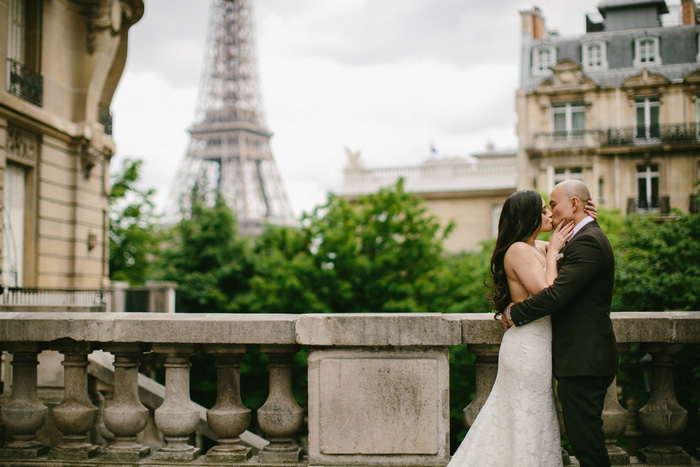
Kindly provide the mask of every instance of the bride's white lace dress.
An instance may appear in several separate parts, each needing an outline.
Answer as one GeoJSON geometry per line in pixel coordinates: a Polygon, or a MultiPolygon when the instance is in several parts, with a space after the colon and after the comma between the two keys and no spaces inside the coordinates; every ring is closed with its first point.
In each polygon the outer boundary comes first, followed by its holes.
{"type": "Polygon", "coordinates": [[[552,384],[551,341],[552,334],[550,317],[545,317],[524,326],[511,328],[504,335],[500,348],[497,378],[490,394],[464,440],[447,467],[512,467],[545,467],[562,465],[560,435],[552,384]]]}

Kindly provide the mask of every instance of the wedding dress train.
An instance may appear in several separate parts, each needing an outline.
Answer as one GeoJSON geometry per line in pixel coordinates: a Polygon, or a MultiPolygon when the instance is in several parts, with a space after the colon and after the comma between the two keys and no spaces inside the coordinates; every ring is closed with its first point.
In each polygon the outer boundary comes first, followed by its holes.
{"type": "Polygon", "coordinates": [[[500,347],[497,376],[490,394],[464,440],[447,467],[539,467],[562,466],[560,435],[552,383],[551,336],[551,318],[547,316],[524,326],[511,328],[505,333],[500,347]]]}

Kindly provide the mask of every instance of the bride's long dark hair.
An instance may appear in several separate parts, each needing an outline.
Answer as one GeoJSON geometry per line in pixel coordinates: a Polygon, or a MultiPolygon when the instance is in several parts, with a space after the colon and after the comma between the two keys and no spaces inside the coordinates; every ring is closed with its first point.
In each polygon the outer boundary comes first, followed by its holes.
{"type": "Polygon", "coordinates": [[[526,240],[540,228],[542,223],[542,198],[540,194],[531,190],[522,190],[514,193],[508,197],[504,204],[500,215],[498,227],[498,235],[490,265],[492,276],[492,295],[488,297],[493,309],[497,315],[503,312],[510,303],[511,298],[504,266],[504,256],[509,247],[517,242],[526,240]]]}

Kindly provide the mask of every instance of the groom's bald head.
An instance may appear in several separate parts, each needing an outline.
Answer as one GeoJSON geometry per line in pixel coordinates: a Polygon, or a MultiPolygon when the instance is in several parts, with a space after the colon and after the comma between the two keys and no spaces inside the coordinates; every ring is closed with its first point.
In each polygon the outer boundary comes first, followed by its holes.
{"type": "Polygon", "coordinates": [[[552,220],[555,226],[563,221],[566,222],[572,220],[577,224],[587,216],[584,207],[591,197],[587,186],[582,182],[578,180],[566,180],[556,185],[550,196],[550,205],[552,209],[552,220]]]}
{"type": "Polygon", "coordinates": [[[561,193],[569,200],[574,198],[578,198],[581,204],[581,207],[585,206],[586,204],[591,198],[590,192],[587,186],[582,182],[578,180],[566,180],[556,185],[555,190],[561,190],[561,193]]]}

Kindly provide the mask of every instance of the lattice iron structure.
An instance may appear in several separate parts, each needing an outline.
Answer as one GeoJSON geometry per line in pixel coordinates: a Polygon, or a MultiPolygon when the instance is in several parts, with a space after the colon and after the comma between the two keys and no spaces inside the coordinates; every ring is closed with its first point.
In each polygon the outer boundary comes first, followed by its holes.
{"type": "Polygon", "coordinates": [[[236,214],[240,231],[243,235],[255,235],[262,231],[265,224],[294,225],[295,220],[277,170],[270,146],[271,133],[265,126],[258,79],[251,0],[212,0],[210,7],[205,60],[201,77],[194,123],[189,130],[190,142],[172,187],[166,217],[173,221],[190,214],[194,195],[211,205],[219,193],[236,214]]]}

